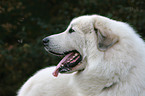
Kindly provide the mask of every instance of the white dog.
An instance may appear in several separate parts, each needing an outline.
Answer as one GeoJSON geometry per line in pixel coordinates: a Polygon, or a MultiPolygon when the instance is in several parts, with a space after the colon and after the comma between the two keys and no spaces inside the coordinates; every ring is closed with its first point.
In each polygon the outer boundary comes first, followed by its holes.
{"type": "Polygon", "coordinates": [[[128,24],[118,21],[113,20],[102,16],[96,15],[90,15],[92,16],[86,15],[88,16],[83,16],[73,19],[67,29],[62,33],[46,37],[43,40],[46,50],[54,54],[59,55],[65,55],[64,57],[56,67],[51,67],[43,69],[38,72],[27,81],[18,92],[18,96],[145,96],[145,43],[135,32],[128,24]],[[72,73],[70,74],[59,74],[61,73],[72,73]]]}

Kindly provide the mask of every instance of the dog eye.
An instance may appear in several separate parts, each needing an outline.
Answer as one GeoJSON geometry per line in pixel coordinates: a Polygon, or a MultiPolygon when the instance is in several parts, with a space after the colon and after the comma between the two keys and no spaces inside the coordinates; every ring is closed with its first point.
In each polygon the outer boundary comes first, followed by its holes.
{"type": "Polygon", "coordinates": [[[75,32],[71,27],[69,30],[69,33],[71,33],[75,32]]]}

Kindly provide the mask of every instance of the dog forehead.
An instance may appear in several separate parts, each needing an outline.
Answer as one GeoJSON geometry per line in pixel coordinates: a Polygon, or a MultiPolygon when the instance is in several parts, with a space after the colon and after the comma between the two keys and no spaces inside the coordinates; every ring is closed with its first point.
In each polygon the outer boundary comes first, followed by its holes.
{"type": "Polygon", "coordinates": [[[90,29],[93,24],[94,21],[93,20],[92,16],[82,16],[78,17],[72,20],[71,22],[71,26],[74,27],[78,27],[78,28],[83,30],[90,29]]]}

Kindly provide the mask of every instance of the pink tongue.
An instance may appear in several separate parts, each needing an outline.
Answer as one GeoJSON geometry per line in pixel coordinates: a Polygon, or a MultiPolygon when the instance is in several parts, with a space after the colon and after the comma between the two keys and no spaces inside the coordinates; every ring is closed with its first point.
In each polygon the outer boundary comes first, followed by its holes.
{"type": "Polygon", "coordinates": [[[51,74],[53,74],[53,76],[57,77],[59,72],[59,69],[63,62],[65,62],[68,57],[74,53],[72,52],[68,54],[67,54],[59,63],[56,67],[55,71],[51,74]]]}

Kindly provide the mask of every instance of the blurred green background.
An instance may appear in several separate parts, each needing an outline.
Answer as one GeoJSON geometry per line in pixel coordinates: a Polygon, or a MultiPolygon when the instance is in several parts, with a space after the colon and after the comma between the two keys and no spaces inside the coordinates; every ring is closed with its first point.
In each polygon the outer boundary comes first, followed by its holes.
{"type": "Polygon", "coordinates": [[[120,21],[127,22],[134,27],[137,32],[145,39],[145,0],[0,0],[0,96],[15,96],[17,91],[24,82],[37,71],[48,66],[55,65],[59,62],[60,58],[47,53],[43,48],[42,39],[46,36],[64,31],[67,27],[72,18],[82,15],[89,14],[99,14],[120,21]]]}

